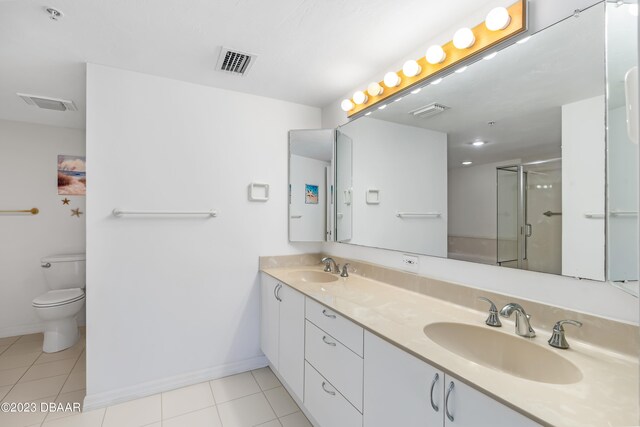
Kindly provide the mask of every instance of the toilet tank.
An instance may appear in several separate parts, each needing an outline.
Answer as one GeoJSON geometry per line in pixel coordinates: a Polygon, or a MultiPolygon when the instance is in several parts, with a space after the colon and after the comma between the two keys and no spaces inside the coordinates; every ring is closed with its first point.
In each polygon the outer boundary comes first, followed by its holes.
{"type": "Polygon", "coordinates": [[[59,289],[80,288],[85,288],[86,262],[86,258],[85,254],[67,254],[65,255],[56,255],[45,257],[41,259],[41,265],[48,287],[53,290],[59,289]]]}

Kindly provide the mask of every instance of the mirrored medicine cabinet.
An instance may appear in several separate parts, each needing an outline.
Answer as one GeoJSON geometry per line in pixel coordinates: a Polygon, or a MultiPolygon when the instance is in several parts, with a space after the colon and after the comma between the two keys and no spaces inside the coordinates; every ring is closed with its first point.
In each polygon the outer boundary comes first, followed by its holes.
{"type": "Polygon", "coordinates": [[[404,91],[381,105],[372,106],[338,129],[290,131],[289,140],[289,235],[290,241],[331,241],[603,281],[622,283],[638,280],[638,138],[629,124],[628,109],[633,101],[628,88],[637,76],[637,20],[631,3],[601,2],[517,42],[513,42],[438,79],[404,91]]]}

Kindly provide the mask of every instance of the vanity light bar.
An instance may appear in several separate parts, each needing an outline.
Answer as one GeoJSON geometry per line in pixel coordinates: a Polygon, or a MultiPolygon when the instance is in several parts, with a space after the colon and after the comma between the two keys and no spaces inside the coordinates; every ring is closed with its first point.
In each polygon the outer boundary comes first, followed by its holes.
{"type": "Polygon", "coordinates": [[[488,50],[498,44],[527,30],[526,0],[520,0],[507,8],[499,7],[492,9],[488,14],[485,21],[473,28],[462,28],[455,33],[453,40],[441,46],[435,45],[428,48],[425,56],[418,59],[406,61],[401,71],[386,73],[383,81],[370,83],[366,91],[357,91],[352,99],[342,100],[341,107],[350,117],[363,111],[405,89],[431,78],[435,75],[453,67],[472,56],[488,50]]]}

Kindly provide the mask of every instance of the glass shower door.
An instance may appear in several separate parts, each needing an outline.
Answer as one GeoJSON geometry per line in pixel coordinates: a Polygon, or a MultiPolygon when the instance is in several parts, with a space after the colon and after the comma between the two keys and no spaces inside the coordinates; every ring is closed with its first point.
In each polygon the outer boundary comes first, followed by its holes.
{"type": "Polygon", "coordinates": [[[518,166],[497,167],[497,261],[498,265],[515,268],[518,267],[518,166]]]}

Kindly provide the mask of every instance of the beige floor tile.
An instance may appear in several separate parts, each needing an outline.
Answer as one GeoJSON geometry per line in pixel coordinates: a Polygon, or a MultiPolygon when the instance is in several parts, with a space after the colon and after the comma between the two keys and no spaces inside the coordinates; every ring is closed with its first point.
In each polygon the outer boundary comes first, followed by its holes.
{"type": "Polygon", "coordinates": [[[18,341],[10,346],[2,355],[20,355],[38,352],[42,352],[42,343],[37,341],[26,341],[24,342],[18,341]]]}
{"type": "Polygon", "coordinates": [[[68,377],[62,389],[63,393],[80,390],[86,388],[86,371],[82,370],[76,370],[74,369],[68,377]]]}
{"type": "Polygon", "coordinates": [[[282,417],[280,421],[283,427],[312,427],[311,423],[308,420],[305,415],[301,412],[296,412],[296,413],[282,417]]]}
{"type": "Polygon", "coordinates": [[[75,365],[74,369],[77,369],[86,370],[86,351],[83,351],[83,352],[77,361],[76,365],[75,365]]]}
{"type": "Polygon", "coordinates": [[[282,386],[280,382],[274,374],[269,367],[265,367],[252,371],[252,373],[258,383],[262,391],[282,386]]]}
{"type": "Polygon", "coordinates": [[[26,367],[22,367],[4,370],[0,370],[0,386],[12,385],[18,382],[21,377],[29,368],[25,366],[26,367]]]}
{"type": "MultiPolygon", "coordinates": [[[[55,395],[54,395],[40,399],[36,399],[31,401],[35,406],[35,411],[14,413],[10,413],[0,412],[0,426],[5,427],[22,427],[34,425],[39,425],[45,419],[47,412],[40,411],[40,403],[45,402],[50,402],[55,400],[55,395]]],[[[20,402],[24,403],[27,401],[22,401],[20,402]]]]}
{"type": "Polygon", "coordinates": [[[281,417],[300,411],[300,410],[287,391],[282,387],[271,389],[264,392],[265,395],[271,406],[278,417],[281,417]]]}
{"type": "Polygon", "coordinates": [[[260,424],[257,426],[255,427],[282,427],[282,426],[278,419],[276,419],[266,423],[260,424]]]}
{"type": "Polygon", "coordinates": [[[47,420],[41,425],[44,427],[101,427],[105,414],[105,408],[95,410],[63,418],[51,420],[47,420]]]}
{"type": "Polygon", "coordinates": [[[84,347],[84,343],[80,342],[65,350],[59,352],[53,353],[44,353],[36,360],[35,364],[46,363],[59,360],[68,359],[77,359],[83,351],[84,347]]]}
{"type": "Polygon", "coordinates": [[[66,375],[70,374],[75,362],[73,359],[65,359],[58,361],[35,365],[32,365],[20,380],[20,383],[34,380],[61,375],[66,375]]]}
{"type": "Polygon", "coordinates": [[[33,334],[25,335],[18,337],[18,338],[17,342],[21,343],[25,342],[36,341],[42,343],[44,340],[44,334],[42,333],[35,333],[33,334]]]}
{"type": "Polygon", "coordinates": [[[126,402],[106,408],[104,421],[102,427],[137,427],[161,421],[161,394],[155,395],[126,402]]]}
{"type": "Polygon", "coordinates": [[[0,345],[0,354],[1,354],[11,346],[9,345],[0,345]]]}
{"type": "Polygon", "coordinates": [[[211,381],[210,382],[216,404],[221,403],[260,392],[261,390],[250,371],[239,374],[230,376],[211,381]]]}
{"type": "Polygon", "coordinates": [[[55,411],[49,412],[45,419],[47,421],[63,418],[75,415],[78,415],[79,412],[75,411],[78,406],[81,410],[83,405],[83,401],[86,394],[86,390],[82,389],[84,390],[80,390],[68,393],[62,393],[56,398],[55,403],[60,403],[65,405],[65,409],[61,411],[55,411]],[[78,405],[71,406],[71,410],[66,410],[66,404],[76,404],[78,405]]]}
{"type": "Polygon", "coordinates": [[[148,424],[142,427],[162,427],[162,422],[155,422],[157,423],[148,424]]]}
{"type": "Polygon", "coordinates": [[[271,408],[264,394],[262,392],[223,403],[218,405],[218,410],[222,423],[224,427],[249,427],[258,425],[272,420],[276,418],[275,414],[271,408]]]}
{"type": "Polygon", "coordinates": [[[162,418],[167,419],[215,405],[211,389],[208,382],[206,382],[162,393],[162,418]]]}
{"type": "Polygon", "coordinates": [[[4,370],[9,369],[20,367],[28,367],[32,365],[36,359],[40,356],[41,352],[35,352],[31,353],[22,355],[10,355],[8,356],[3,353],[0,357],[0,370],[4,370]]]}
{"type": "Polygon", "coordinates": [[[6,386],[0,386],[0,401],[4,400],[3,399],[13,386],[12,385],[8,385],[6,386]]]}
{"type": "Polygon", "coordinates": [[[19,336],[13,336],[15,337],[10,337],[0,338],[0,346],[10,345],[12,344],[20,338],[19,336]]]}
{"type": "Polygon", "coordinates": [[[218,415],[218,412],[215,406],[212,406],[207,408],[192,412],[169,419],[163,419],[162,424],[163,427],[222,427],[222,424],[218,415]]]}
{"type": "Polygon", "coordinates": [[[5,401],[14,402],[21,402],[30,401],[48,396],[57,396],[61,389],[68,375],[62,375],[60,376],[50,377],[23,383],[17,383],[4,399],[5,401]]]}

